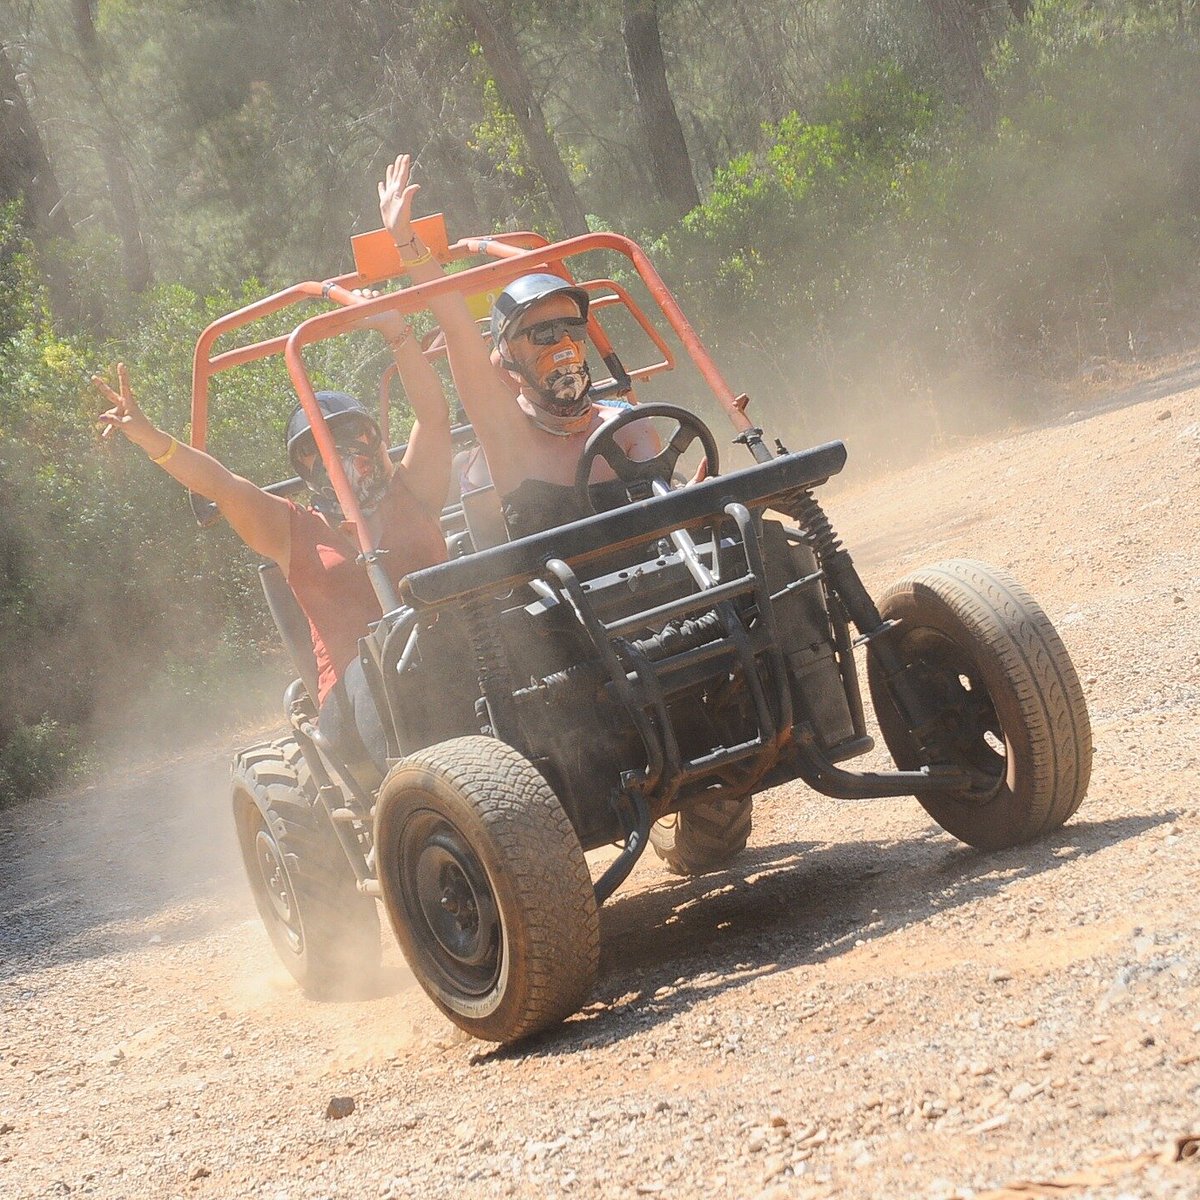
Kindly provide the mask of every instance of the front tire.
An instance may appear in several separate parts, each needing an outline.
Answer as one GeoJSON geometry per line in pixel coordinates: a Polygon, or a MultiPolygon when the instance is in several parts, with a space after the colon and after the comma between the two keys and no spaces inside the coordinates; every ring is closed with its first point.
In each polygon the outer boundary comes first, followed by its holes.
{"type": "Polygon", "coordinates": [[[692,801],[678,813],[657,822],[650,828],[650,843],[672,873],[688,876],[724,869],[745,850],[752,827],[753,799],[749,797],[732,798],[719,796],[711,799],[701,798],[692,801]]]}
{"type": "MultiPolygon", "coordinates": [[[[947,832],[978,849],[997,850],[1026,842],[1060,827],[1080,807],[1089,781],[1092,752],[1090,724],[1082,689],[1067,651],[1042,608],[1008,574],[969,560],[952,560],[917,571],[893,585],[880,599],[881,616],[901,623],[891,635],[907,668],[908,681],[939,714],[933,731],[925,740],[936,749],[935,760],[969,770],[977,783],[960,793],[917,793],[918,801],[947,832]]],[[[869,688],[883,737],[899,768],[916,770],[928,760],[897,707],[875,655],[868,654],[869,688]]]]}
{"type": "Polygon", "coordinates": [[[381,788],[377,804],[375,846],[384,906],[409,965],[431,999],[459,1027],[484,1040],[509,1043],[558,1023],[576,1011],[589,997],[599,971],[599,919],[593,884],[574,828],[550,786],[526,758],[498,739],[476,736],[453,739],[413,753],[395,766],[381,788]]]}
{"type": "Polygon", "coordinates": [[[357,890],[356,878],[324,810],[317,802],[315,790],[298,744],[290,738],[252,747],[239,753],[233,766],[233,809],[239,845],[255,903],[271,941],[283,964],[307,994],[317,999],[348,999],[370,994],[376,985],[381,959],[380,930],[376,901],[357,890]]]}

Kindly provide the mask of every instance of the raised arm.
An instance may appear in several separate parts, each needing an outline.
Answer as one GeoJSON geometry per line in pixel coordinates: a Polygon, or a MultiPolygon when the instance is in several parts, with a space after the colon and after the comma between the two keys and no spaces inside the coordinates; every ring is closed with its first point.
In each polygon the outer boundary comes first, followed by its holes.
{"type": "Polygon", "coordinates": [[[153,424],[140,409],[133,397],[125,364],[117,364],[119,391],[115,391],[99,376],[92,376],[93,385],[113,405],[98,418],[102,437],[111,437],[116,430],[145,452],[152,461],[187,488],[215,502],[238,536],[254,551],[277,562],[286,573],[289,566],[290,544],[290,511],[287,502],[263,491],[250,481],[233,473],[212,456],[182,443],[153,424]]]}
{"type": "MultiPolygon", "coordinates": [[[[497,374],[490,360],[488,349],[461,294],[447,291],[431,301],[431,308],[444,333],[451,370],[458,393],[479,438],[501,445],[506,431],[521,417],[511,393],[497,374]]],[[[411,206],[420,185],[410,183],[412,161],[409,155],[401,155],[387,168],[385,179],[378,184],[381,217],[407,266],[410,280],[416,285],[442,277],[442,267],[414,233],[411,224],[411,206]]]]}
{"type": "MultiPolygon", "coordinates": [[[[399,465],[409,489],[420,502],[435,513],[440,512],[448,490],[452,443],[449,411],[440,380],[404,319],[397,313],[383,313],[365,322],[368,327],[378,329],[391,349],[407,399],[416,419],[411,431],[406,452],[399,465]]],[[[379,293],[367,292],[372,297],[379,293]]]]}

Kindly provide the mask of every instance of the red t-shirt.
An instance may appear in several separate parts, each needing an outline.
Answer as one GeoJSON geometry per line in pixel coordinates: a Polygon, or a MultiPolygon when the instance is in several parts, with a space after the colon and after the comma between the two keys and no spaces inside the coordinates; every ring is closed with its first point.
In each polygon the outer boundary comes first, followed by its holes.
{"type": "MultiPolygon", "coordinates": [[[[309,621],[318,670],[318,705],[322,702],[358,652],[358,641],[383,614],[364,565],[357,561],[361,549],[350,533],[331,527],[317,514],[291,502],[289,584],[309,621]]],[[[381,562],[394,585],[407,573],[445,561],[446,551],[438,520],[411,494],[398,469],[380,506],[383,534],[380,548],[388,551],[381,562]]]]}

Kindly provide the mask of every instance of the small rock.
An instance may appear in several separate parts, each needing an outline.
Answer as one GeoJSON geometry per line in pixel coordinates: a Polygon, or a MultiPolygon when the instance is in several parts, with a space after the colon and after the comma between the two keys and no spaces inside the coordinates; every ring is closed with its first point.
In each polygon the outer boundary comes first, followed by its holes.
{"type": "Polygon", "coordinates": [[[1163,421],[1171,419],[1173,415],[1171,409],[1165,409],[1158,412],[1155,417],[1156,421],[1163,421]]]}
{"type": "Polygon", "coordinates": [[[189,1174],[189,1180],[194,1181],[211,1176],[211,1172],[209,1168],[201,1164],[194,1167],[189,1174]]]}
{"type": "Polygon", "coordinates": [[[1006,1113],[1001,1113],[983,1121],[967,1130],[968,1134],[979,1134],[992,1131],[1001,1127],[1007,1124],[1010,1116],[1006,1113]]]}
{"type": "Polygon", "coordinates": [[[993,984],[1011,981],[1013,975],[1009,971],[1003,968],[993,968],[989,970],[987,977],[988,982],[993,984]]]}
{"type": "Polygon", "coordinates": [[[1017,1028],[1025,1029],[1033,1027],[1037,1022],[1037,1018],[1032,1016],[1024,1016],[1015,1020],[1014,1023],[1017,1028]]]}
{"type": "Polygon", "coordinates": [[[759,1153],[765,1148],[766,1142],[766,1137],[762,1131],[756,1131],[750,1135],[747,1141],[747,1150],[751,1153],[759,1153]]]}
{"type": "Polygon", "coordinates": [[[232,1060],[234,1057],[234,1051],[232,1046],[226,1045],[222,1051],[222,1058],[226,1060],[232,1060]]]}
{"type": "Polygon", "coordinates": [[[1016,1103],[1021,1103],[1029,1099],[1033,1096],[1035,1088],[1027,1082],[1023,1081],[1015,1085],[1009,1094],[1010,1099],[1016,1103]]]}
{"type": "Polygon", "coordinates": [[[14,1132],[16,1127],[12,1124],[8,1122],[0,1123],[0,1135],[5,1135],[9,1133],[14,1132]]]}
{"type": "Polygon", "coordinates": [[[789,1164],[783,1156],[775,1154],[767,1157],[764,1163],[762,1177],[764,1184],[783,1174],[789,1164]]]}
{"type": "Polygon", "coordinates": [[[780,1111],[776,1110],[771,1113],[769,1120],[771,1127],[778,1128],[785,1128],[789,1125],[787,1119],[780,1111]]]}
{"type": "Polygon", "coordinates": [[[325,1113],[326,1119],[339,1120],[349,1116],[355,1111],[356,1105],[353,1097],[340,1097],[334,1096],[329,1101],[325,1113]]]}
{"type": "Polygon", "coordinates": [[[161,935],[155,934],[148,937],[148,944],[153,945],[161,944],[163,939],[161,935]]]}

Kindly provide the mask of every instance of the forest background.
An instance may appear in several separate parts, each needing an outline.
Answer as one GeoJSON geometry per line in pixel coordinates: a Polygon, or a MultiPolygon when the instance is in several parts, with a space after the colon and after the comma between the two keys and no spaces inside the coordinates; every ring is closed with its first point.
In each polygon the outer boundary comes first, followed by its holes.
{"type": "MultiPolygon", "coordinates": [[[[562,235],[609,227],[642,240],[735,387],[750,391],[760,417],[799,443],[860,430],[863,450],[886,466],[902,443],[927,446],[962,432],[1036,418],[1048,383],[1192,342],[1200,235],[1200,19],[1196,0],[567,0],[547,5],[504,0],[0,0],[0,803],[40,793],[132,735],[170,747],[217,722],[264,713],[284,668],[264,693],[261,664],[275,649],[250,556],[227,530],[198,531],[177,486],[128,447],[97,444],[89,374],[121,358],[151,416],[180,436],[187,432],[192,347],[212,318],[295,281],[349,270],[347,237],[379,225],[373,186],[394,153],[414,151],[425,189],[419,211],[444,210],[453,236],[513,228],[562,235]]],[[[280,430],[294,400],[281,367],[260,365],[216,380],[210,441],[217,454],[260,481],[285,475],[280,430]]],[[[368,395],[385,359],[368,334],[324,346],[311,365],[316,378],[368,395]]]]}

